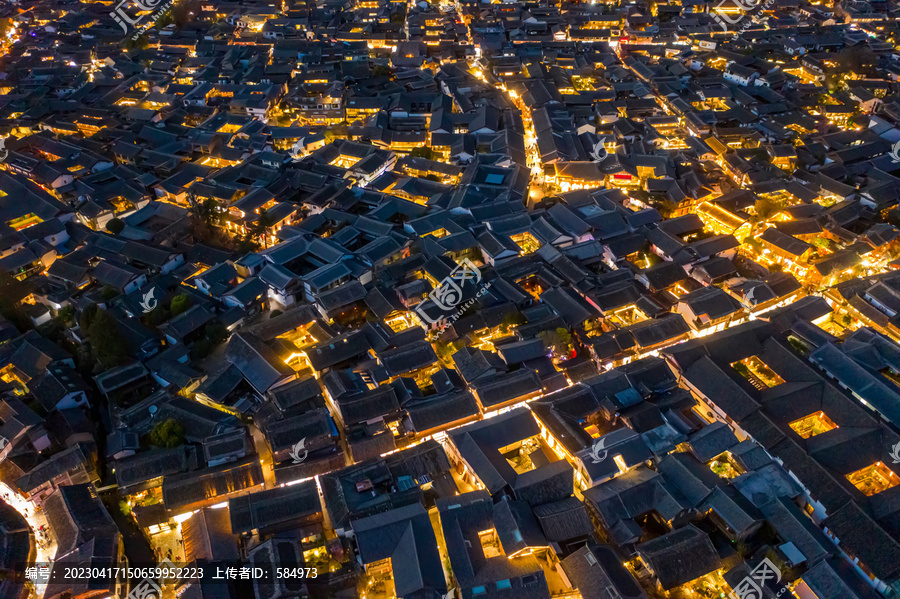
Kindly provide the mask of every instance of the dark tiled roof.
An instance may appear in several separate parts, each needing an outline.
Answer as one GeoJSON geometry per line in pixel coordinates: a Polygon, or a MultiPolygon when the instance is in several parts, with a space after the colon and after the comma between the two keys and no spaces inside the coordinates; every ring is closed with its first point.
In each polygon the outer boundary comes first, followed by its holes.
{"type": "Polygon", "coordinates": [[[258,456],[254,455],[237,462],[187,473],[164,477],[162,489],[164,506],[173,514],[200,503],[214,500],[219,497],[225,498],[229,494],[246,490],[264,483],[263,475],[258,456]]]}
{"type": "Polygon", "coordinates": [[[159,478],[161,484],[161,477],[186,471],[192,467],[196,467],[196,454],[186,446],[177,446],[179,447],[155,449],[132,456],[123,458],[116,461],[115,468],[116,479],[120,488],[125,488],[149,482],[159,478]]]}
{"type": "Polygon", "coordinates": [[[259,492],[235,498],[229,499],[229,509],[231,520],[231,530],[235,535],[259,529],[264,529],[284,524],[293,521],[299,521],[321,512],[321,505],[315,480],[298,484],[259,492]]]}
{"type": "Polygon", "coordinates": [[[561,565],[567,576],[585,599],[607,599],[611,597],[620,597],[624,599],[639,599],[647,596],[626,568],[620,564],[620,560],[611,547],[606,545],[600,546],[590,544],[580,548],[561,561],[561,565]]]}
{"type": "Polygon", "coordinates": [[[352,525],[363,564],[370,564],[387,558],[391,559],[395,591],[398,597],[420,595],[430,592],[447,592],[435,535],[427,512],[421,504],[415,503],[379,514],[353,521],[352,525]]]}
{"type": "Polygon", "coordinates": [[[91,485],[87,484],[62,486],[47,499],[44,509],[58,545],[58,555],[63,555],[73,550],[79,545],[90,540],[96,535],[108,534],[117,532],[115,524],[91,485]]]}
{"type": "Polygon", "coordinates": [[[195,560],[227,561],[240,559],[237,544],[229,522],[229,510],[205,508],[183,523],[182,536],[184,541],[185,563],[191,563],[195,560]]]}
{"type": "Polygon", "coordinates": [[[231,336],[226,349],[226,358],[236,366],[247,381],[260,393],[264,393],[275,384],[293,375],[294,371],[289,367],[267,346],[255,335],[248,333],[238,333],[231,336]]]}
{"type": "Polygon", "coordinates": [[[702,462],[706,462],[737,445],[738,441],[730,427],[726,424],[722,422],[717,422],[702,428],[698,431],[689,436],[689,442],[692,450],[702,462]]]}
{"type": "Polygon", "coordinates": [[[672,589],[715,570],[720,566],[720,560],[708,536],[691,524],[636,546],[636,551],[650,566],[664,589],[672,589]]]}
{"type": "Polygon", "coordinates": [[[840,540],[841,546],[852,548],[853,554],[857,557],[881,580],[893,580],[900,571],[900,544],[875,523],[855,502],[848,502],[843,506],[831,512],[829,516],[824,520],[823,525],[840,540]]]}
{"type": "Polygon", "coordinates": [[[412,401],[404,406],[412,423],[414,430],[421,432],[449,424],[461,419],[479,414],[478,404],[470,391],[458,391],[447,394],[439,395],[412,401]]]}
{"type": "Polygon", "coordinates": [[[534,507],[534,513],[547,539],[552,542],[559,542],[589,536],[593,531],[593,527],[584,504],[578,499],[573,496],[568,498],[534,507]]]}

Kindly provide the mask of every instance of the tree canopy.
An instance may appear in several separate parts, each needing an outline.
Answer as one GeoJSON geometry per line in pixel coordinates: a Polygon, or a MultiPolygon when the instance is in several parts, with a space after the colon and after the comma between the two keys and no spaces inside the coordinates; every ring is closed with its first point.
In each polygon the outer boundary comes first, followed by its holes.
{"type": "Polygon", "coordinates": [[[419,157],[431,160],[434,158],[434,152],[430,147],[426,146],[421,146],[412,150],[409,154],[409,156],[414,157],[419,157]]]}
{"type": "Polygon", "coordinates": [[[524,315],[517,311],[506,313],[501,321],[501,329],[508,330],[516,326],[525,324],[527,320],[524,315]]]}
{"type": "Polygon", "coordinates": [[[157,424],[151,431],[150,435],[150,439],[153,444],[159,447],[165,447],[167,448],[176,447],[184,442],[185,438],[185,428],[180,422],[171,418],[157,424]]]}
{"type": "Polygon", "coordinates": [[[18,329],[23,330],[29,326],[29,321],[18,305],[18,302],[28,295],[30,291],[29,285],[16,279],[7,273],[3,271],[0,275],[0,314],[14,324],[18,329]]]}
{"type": "Polygon", "coordinates": [[[121,234],[125,227],[125,222],[118,218],[114,218],[107,222],[106,226],[106,230],[115,235],[121,234]]]}
{"type": "Polygon", "coordinates": [[[6,37],[9,31],[13,26],[13,21],[9,18],[0,18],[0,36],[6,37]]]}
{"type": "Polygon", "coordinates": [[[540,332],[538,336],[555,354],[561,356],[568,353],[572,342],[572,337],[570,332],[566,329],[561,327],[554,330],[548,330],[540,332]]]}
{"type": "Polygon", "coordinates": [[[170,312],[173,317],[178,315],[184,312],[192,306],[192,300],[189,295],[182,293],[173,297],[170,304],[170,312]]]}
{"type": "Polygon", "coordinates": [[[114,317],[107,310],[98,309],[93,317],[89,321],[88,334],[94,355],[104,366],[109,367],[120,365],[127,361],[128,352],[114,317]]]}
{"type": "Polygon", "coordinates": [[[754,206],[755,214],[755,218],[751,219],[757,222],[764,222],[776,215],[780,211],[784,208],[781,203],[765,198],[759,198],[754,206]]]}
{"type": "Polygon", "coordinates": [[[102,299],[107,301],[112,299],[116,297],[120,294],[119,290],[109,285],[102,287],[101,294],[102,299]]]}

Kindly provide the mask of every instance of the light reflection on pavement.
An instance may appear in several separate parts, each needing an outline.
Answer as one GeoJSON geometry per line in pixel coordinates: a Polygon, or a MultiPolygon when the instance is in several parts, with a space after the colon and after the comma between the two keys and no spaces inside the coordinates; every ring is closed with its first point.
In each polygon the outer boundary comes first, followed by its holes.
{"type": "MultiPolygon", "coordinates": [[[[4,483],[0,482],[0,498],[12,507],[23,516],[31,528],[35,540],[37,552],[36,563],[49,566],[57,550],[56,540],[43,513],[39,511],[27,500],[11,489],[4,483]],[[45,538],[40,535],[42,526],[44,531],[48,533],[45,538]]],[[[46,589],[46,582],[35,581],[33,598],[41,599],[46,589]]]]}

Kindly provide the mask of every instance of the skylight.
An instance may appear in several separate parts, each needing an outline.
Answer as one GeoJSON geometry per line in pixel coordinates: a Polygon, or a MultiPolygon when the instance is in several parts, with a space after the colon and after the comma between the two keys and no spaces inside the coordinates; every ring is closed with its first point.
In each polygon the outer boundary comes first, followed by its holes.
{"type": "Polygon", "coordinates": [[[819,411],[794,421],[788,425],[798,434],[805,439],[830,431],[839,427],[833,422],[823,411],[819,411]]]}
{"type": "Polygon", "coordinates": [[[847,475],[846,478],[858,489],[866,496],[872,496],[900,484],[900,478],[891,470],[880,461],[874,464],[847,475]]]}
{"type": "Polygon", "coordinates": [[[756,388],[761,389],[774,387],[783,384],[785,381],[779,375],[766,365],[759,357],[754,355],[733,363],[731,365],[741,376],[749,381],[756,388]]]}

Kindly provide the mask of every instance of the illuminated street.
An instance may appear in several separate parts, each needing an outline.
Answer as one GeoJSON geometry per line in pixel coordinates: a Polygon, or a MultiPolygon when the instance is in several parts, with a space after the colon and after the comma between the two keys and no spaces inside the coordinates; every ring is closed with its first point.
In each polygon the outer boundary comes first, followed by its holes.
{"type": "Polygon", "coordinates": [[[99,4],[35,0],[0,7],[0,496],[25,519],[37,544],[36,569],[58,557],[91,565],[85,574],[27,588],[16,578],[28,536],[22,521],[0,531],[0,599],[134,599],[156,564],[223,566],[223,579],[190,586],[163,579],[161,599],[415,598],[538,599],[793,597],[801,599],[900,599],[900,336],[900,1],[507,3],[344,0],[334,2],[99,4]]]}
{"type": "MultiPolygon", "coordinates": [[[[0,498],[23,516],[31,528],[35,541],[37,552],[35,563],[39,566],[52,567],[53,560],[56,555],[56,541],[44,515],[29,502],[13,491],[5,483],[0,483],[0,498]]],[[[32,596],[36,599],[42,599],[47,584],[39,579],[34,584],[32,596]]]]}

